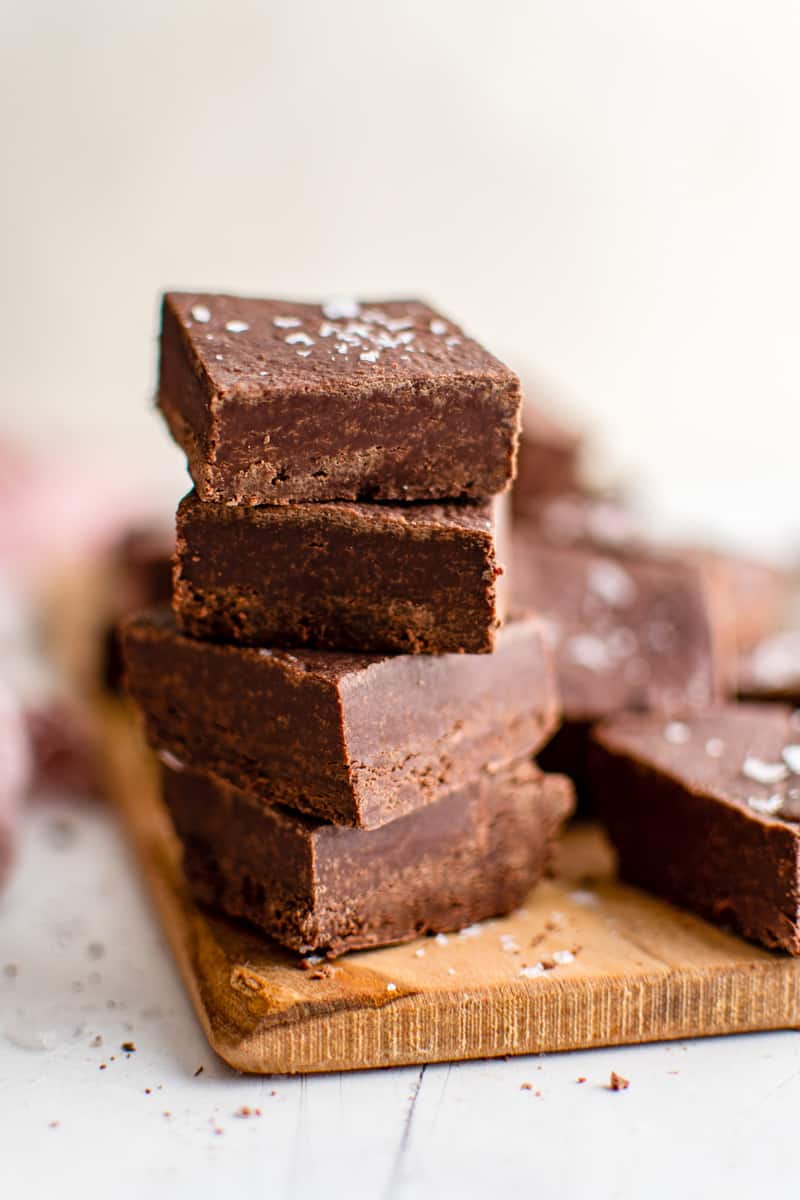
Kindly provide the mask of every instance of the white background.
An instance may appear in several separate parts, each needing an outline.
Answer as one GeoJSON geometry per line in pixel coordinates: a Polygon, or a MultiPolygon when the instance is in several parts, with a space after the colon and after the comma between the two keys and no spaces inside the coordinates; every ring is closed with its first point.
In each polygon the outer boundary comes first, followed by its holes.
{"type": "Polygon", "coordinates": [[[601,438],[603,468],[634,482],[666,521],[713,531],[742,545],[791,551],[800,538],[796,492],[800,358],[797,351],[800,185],[796,127],[800,102],[800,8],[789,0],[603,0],[439,0],[259,2],[255,0],[5,1],[0,56],[6,186],[0,199],[3,247],[1,425],[82,453],[103,452],[148,481],[163,481],[169,505],[184,486],[180,460],[148,406],[154,383],[157,293],[165,284],[301,296],[354,292],[375,296],[421,293],[432,298],[518,367],[528,368],[601,438]]]}

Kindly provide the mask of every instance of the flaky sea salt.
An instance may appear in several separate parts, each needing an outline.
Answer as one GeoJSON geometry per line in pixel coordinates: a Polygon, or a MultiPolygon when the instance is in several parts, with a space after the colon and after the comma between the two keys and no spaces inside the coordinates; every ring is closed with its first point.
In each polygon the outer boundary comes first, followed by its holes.
{"type": "Polygon", "coordinates": [[[465,927],[459,930],[459,937],[464,938],[473,938],[481,935],[483,931],[481,926],[476,923],[465,927]]]}
{"type": "Polygon", "coordinates": [[[359,356],[361,361],[369,363],[374,363],[378,361],[379,353],[376,349],[372,351],[368,351],[362,352],[359,356]]]}
{"type": "Polygon", "coordinates": [[[676,745],[682,745],[688,743],[691,738],[691,731],[688,725],[682,722],[676,721],[671,721],[664,726],[663,733],[664,739],[671,744],[676,745]]]}
{"type": "Polygon", "coordinates": [[[746,802],[751,809],[761,814],[770,815],[774,814],[782,807],[783,801],[783,797],[777,793],[768,797],[758,797],[756,796],[748,797],[746,802]]]}
{"type": "Polygon", "coordinates": [[[715,737],[707,740],[705,744],[705,751],[708,756],[714,758],[720,758],[723,754],[725,750],[725,744],[722,739],[715,737]]]}
{"type": "Polygon", "coordinates": [[[596,907],[599,903],[599,898],[596,893],[583,889],[577,889],[569,893],[569,898],[572,902],[580,907],[589,908],[596,907]]]}
{"type": "Polygon", "coordinates": [[[525,978],[535,978],[541,976],[545,973],[545,968],[541,962],[537,962],[536,964],[522,967],[519,972],[519,976],[525,978]]]}
{"type": "Polygon", "coordinates": [[[767,786],[772,786],[785,780],[789,774],[789,769],[784,762],[768,762],[756,756],[749,755],[745,758],[742,768],[742,775],[754,782],[767,786]]]}
{"type": "Polygon", "coordinates": [[[425,956],[425,949],[421,947],[414,951],[416,957],[420,958],[425,956]]]}
{"type": "Polygon", "coordinates": [[[449,939],[447,935],[443,933],[437,933],[434,939],[437,945],[442,946],[447,946],[449,942],[449,939]]]}
{"type": "Polygon", "coordinates": [[[315,340],[303,331],[288,335],[284,340],[289,345],[297,345],[312,346],[315,340]]]}
{"type": "Polygon", "coordinates": [[[795,744],[784,747],[782,754],[783,760],[793,774],[800,774],[800,745],[795,744]]]}
{"type": "Polygon", "coordinates": [[[600,672],[608,670],[613,663],[607,647],[602,639],[592,634],[579,634],[572,637],[567,644],[567,651],[571,660],[577,665],[591,671],[600,672]]]}
{"type": "Polygon", "coordinates": [[[437,336],[444,335],[447,331],[447,324],[440,319],[434,319],[430,321],[429,327],[431,332],[432,333],[437,336]]]}
{"type": "Polygon", "coordinates": [[[302,322],[300,318],[289,316],[277,316],[273,318],[273,324],[276,328],[285,329],[296,328],[301,326],[302,322]]]}
{"type": "Polygon", "coordinates": [[[389,982],[386,986],[387,992],[393,992],[397,990],[397,985],[393,982],[389,982]]]}
{"type": "Polygon", "coordinates": [[[185,769],[183,762],[168,750],[164,749],[159,751],[157,755],[161,762],[173,771],[179,772],[185,769]]]}
{"type": "Polygon", "coordinates": [[[360,306],[357,301],[351,298],[340,297],[331,299],[322,305],[322,311],[325,317],[332,321],[343,319],[349,319],[356,318],[360,312],[360,306]]]}
{"type": "Polygon", "coordinates": [[[250,327],[248,323],[240,320],[232,320],[226,323],[225,328],[228,332],[235,333],[243,333],[248,331],[250,327]]]}
{"type": "Polygon", "coordinates": [[[555,963],[559,965],[567,965],[575,961],[575,955],[568,949],[564,949],[562,950],[554,951],[551,956],[555,963]]]}
{"type": "Polygon", "coordinates": [[[599,559],[588,566],[587,581],[590,591],[612,607],[626,607],[634,602],[636,595],[636,586],[630,574],[617,564],[607,559],[599,559]]]}
{"type": "Polygon", "coordinates": [[[191,316],[194,321],[198,323],[208,323],[211,319],[211,313],[208,307],[204,305],[196,305],[191,308],[191,316]]]}

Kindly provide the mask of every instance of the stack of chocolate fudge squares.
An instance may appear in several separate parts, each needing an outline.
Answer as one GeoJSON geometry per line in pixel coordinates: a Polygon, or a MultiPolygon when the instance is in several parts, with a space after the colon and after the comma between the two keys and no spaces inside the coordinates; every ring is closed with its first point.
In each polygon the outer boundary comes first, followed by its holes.
{"type": "Polygon", "coordinates": [[[574,799],[568,779],[542,774],[531,759],[558,728],[559,710],[547,629],[536,616],[507,613],[503,497],[514,475],[522,400],[518,378],[448,320],[419,302],[301,304],[213,295],[168,294],[163,305],[159,406],[187,459],[195,490],[179,504],[172,608],[149,609],[124,623],[123,644],[128,686],[144,717],[148,739],[163,761],[163,795],[184,849],[185,873],[198,898],[230,915],[248,920],[294,951],[336,953],[453,929],[515,908],[542,874],[574,799]]]}

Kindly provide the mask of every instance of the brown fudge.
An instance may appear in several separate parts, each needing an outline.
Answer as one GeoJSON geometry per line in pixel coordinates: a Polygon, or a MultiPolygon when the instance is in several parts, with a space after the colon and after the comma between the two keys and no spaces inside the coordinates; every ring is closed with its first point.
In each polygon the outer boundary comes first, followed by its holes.
{"type": "Polygon", "coordinates": [[[542,777],[527,762],[493,775],[483,773],[422,810],[368,832],[320,823],[190,770],[164,769],[164,796],[184,849],[184,870],[198,899],[234,917],[246,918],[284,945],[301,952],[322,951],[332,956],[347,950],[409,940],[425,933],[456,929],[510,910],[520,904],[545,870],[555,838],[572,808],[571,784],[560,777],[542,777]]]}
{"type": "Polygon", "coordinates": [[[621,872],[627,880],[722,924],[731,924],[746,937],[797,955],[800,951],[800,722],[783,706],[739,705],[667,722],[653,716],[620,716],[600,725],[593,734],[591,769],[593,794],[620,859],[621,872]]]}
{"type": "Polygon", "coordinates": [[[710,600],[714,622],[725,665],[727,691],[735,694],[737,657],[751,649],[762,639],[777,631],[788,614],[792,591],[790,574],[775,565],[706,547],[674,547],[674,553],[699,569],[703,575],[710,600]]]}
{"type": "Polygon", "coordinates": [[[623,709],[668,711],[704,708],[719,695],[718,659],[704,582],[698,569],[667,556],[638,554],[616,555],[582,546],[554,546],[543,539],[536,524],[519,520],[514,527],[511,573],[513,603],[538,612],[547,622],[555,655],[564,716],[571,721],[589,721],[623,709]]]}
{"type": "Polygon", "coordinates": [[[497,538],[504,524],[494,514],[506,499],[445,505],[400,505],[339,502],[250,507],[201,502],[193,492],[182,501],[177,516],[177,559],[173,606],[182,629],[192,636],[241,644],[400,653],[491,652],[504,611],[504,588],[498,586],[506,555],[497,538]]]}
{"type": "Polygon", "coordinates": [[[509,621],[500,632],[492,655],[382,656],[306,650],[295,653],[208,643],[182,636],[171,613],[154,609],[126,622],[122,628],[128,687],[142,710],[151,743],[196,768],[209,771],[232,784],[336,823],[372,828],[444,796],[488,764],[511,761],[534,752],[557,727],[558,705],[549,652],[541,624],[529,617],[509,621]]]}
{"type": "MultiPolygon", "coordinates": [[[[529,495],[522,510],[516,505],[521,529],[526,529],[528,536],[557,548],[591,549],[599,553],[624,554],[650,553],[653,540],[648,538],[639,515],[614,494],[581,490],[570,490],[555,494],[529,495]]],[[[513,494],[516,502],[516,483],[513,494]]]]}
{"type": "Polygon", "coordinates": [[[200,499],[228,503],[264,504],[314,500],[403,500],[486,497],[505,490],[513,478],[520,419],[521,393],[518,378],[449,320],[419,301],[303,303],[172,292],[164,297],[158,404],[175,438],[187,454],[190,472],[200,499]]]}
{"type": "Polygon", "coordinates": [[[517,477],[513,489],[514,511],[524,514],[530,504],[537,505],[542,497],[568,492],[579,487],[579,468],[582,445],[582,438],[539,407],[526,400],[523,407],[522,420],[522,433],[520,438],[517,477]]]}

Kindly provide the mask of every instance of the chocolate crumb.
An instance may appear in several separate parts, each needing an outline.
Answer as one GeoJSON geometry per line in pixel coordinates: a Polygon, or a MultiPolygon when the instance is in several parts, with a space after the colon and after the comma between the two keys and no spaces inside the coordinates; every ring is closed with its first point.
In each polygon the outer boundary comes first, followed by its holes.
{"type": "Polygon", "coordinates": [[[204,1070],[204,1066],[201,1064],[195,1071],[193,1074],[193,1077],[198,1077],[204,1070]]]}
{"type": "Polygon", "coordinates": [[[163,1111],[163,1116],[166,1118],[170,1118],[172,1115],[171,1111],[167,1110],[163,1111]]]}
{"type": "Polygon", "coordinates": [[[148,1087],[144,1089],[145,1094],[148,1095],[152,1094],[152,1089],[148,1087]]]}
{"type": "Polygon", "coordinates": [[[536,1090],[534,1093],[535,1098],[536,1097],[540,1097],[542,1096],[542,1092],[540,1090],[536,1090]]]}
{"type": "Polygon", "coordinates": [[[610,1090],[615,1091],[626,1090],[629,1086],[629,1080],[612,1071],[610,1077],[610,1081],[608,1086],[610,1090]]]}
{"type": "Polygon", "coordinates": [[[108,1064],[106,1063],[101,1063],[99,1066],[99,1070],[106,1070],[108,1064]]]}
{"type": "Polygon", "coordinates": [[[520,1090],[532,1090],[532,1084],[529,1082],[523,1082],[520,1086],[520,1090]]]}
{"type": "Polygon", "coordinates": [[[576,1082],[579,1084],[585,1083],[587,1078],[588,1077],[582,1076],[578,1076],[576,1082]]]}
{"type": "Polygon", "coordinates": [[[276,1096],[277,1094],[276,1090],[271,1090],[270,1092],[270,1096],[276,1096]]]}
{"type": "Polygon", "coordinates": [[[58,1120],[54,1120],[49,1122],[49,1128],[58,1128],[60,1125],[60,1121],[58,1120]]]}
{"type": "Polygon", "coordinates": [[[136,1048],[135,1044],[131,1041],[126,1041],[121,1044],[121,1048],[124,1052],[129,1053],[136,1052],[136,1048]]]}
{"type": "Polygon", "coordinates": [[[239,1109],[235,1111],[234,1116],[240,1118],[248,1118],[252,1116],[261,1116],[261,1110],[257,1108],[254,1109],[247,1105],[241,1105],[239,1109]]]}
{"type": "Polygon", "coordinates": [[[555,960],[551,957],[546,957],[541,959],[541,965],[545,971],[551,970],[555,968],[557,964],[555,960]]]}
{"type": "Polygon", "coordinates": [[[90,1046],[94,1047],[98,1047],[103,1044],[103,1040],[102,1035],[98,1034],[91,1040],[90,1046]]]}

